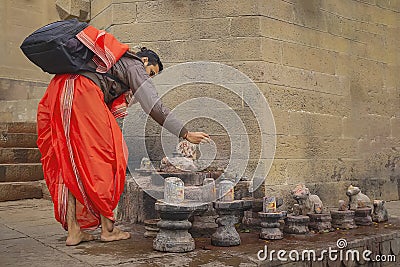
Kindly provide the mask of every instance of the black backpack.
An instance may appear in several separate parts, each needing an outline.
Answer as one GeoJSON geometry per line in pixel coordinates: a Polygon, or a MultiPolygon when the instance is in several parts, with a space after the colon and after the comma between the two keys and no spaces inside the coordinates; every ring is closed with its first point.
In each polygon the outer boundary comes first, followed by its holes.
{"type": "MultiPolygon", "coordinates": [[[[93,58],[94,53],[75,37],[77,34],[89,26],[87,23],[78,21],[77,19],[67,20],[54,22],[40,28],[27,37],[22,43],[20,47],[23,52],[28,59],[44,71],[53,74],[76,73],[87,71],[98,73],[95,69],[85,65],[93,58]]],[[[118,78],[108,73],[99,73],[119,82],[125,91],[130,89],[118,78]]]]}

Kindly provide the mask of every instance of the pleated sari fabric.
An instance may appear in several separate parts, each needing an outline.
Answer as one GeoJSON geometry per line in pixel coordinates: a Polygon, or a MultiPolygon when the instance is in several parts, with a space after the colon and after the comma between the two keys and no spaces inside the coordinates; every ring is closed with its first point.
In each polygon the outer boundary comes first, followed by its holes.
{"type": "MultiPolygon", "coordinates": [[[[114,221],[113,211],[117,205],[124,187],[128,153],[121,131],[114,117],[109,108],[104,102],[104,94],[96,84],[86,77],[74,74],[59,74],[52,79],[44,95],[39,104],[37,116],[38,137],[37,144],[42,156],[41,160],[43,167],[44,177],[53,201],[55,217],[67,231],[67,219],[68,191],[76,197],[76,209],[77,221],[82,229],[96,229],[100,224],[100,214],[114,221]]],[[[96,55],[94,59],[100,72],[106,72],[129,48],[115,40],[113,36],[89,26],[80,36],[85,44],[93,50],[96,55]]]]}

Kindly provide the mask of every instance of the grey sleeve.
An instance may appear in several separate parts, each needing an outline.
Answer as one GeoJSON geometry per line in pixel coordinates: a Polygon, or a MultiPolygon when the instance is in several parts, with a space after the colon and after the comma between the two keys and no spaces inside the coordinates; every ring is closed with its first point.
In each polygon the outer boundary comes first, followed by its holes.
{"type": "Polygon", "coordinates": [[[147,74],[142,66],[137,64],[133,64],[128,66],[127,71],[127,76],[128,84],[133,91],[133,95],[135,99],[139,102],[143,110],[152,117],[155,121],[161,125],[173,134],[179,137],[183,137],[188,131],[184,126],[182,122],[174,116],[167,107],[164,106],[159,96],[151,79],[147,74]]]}

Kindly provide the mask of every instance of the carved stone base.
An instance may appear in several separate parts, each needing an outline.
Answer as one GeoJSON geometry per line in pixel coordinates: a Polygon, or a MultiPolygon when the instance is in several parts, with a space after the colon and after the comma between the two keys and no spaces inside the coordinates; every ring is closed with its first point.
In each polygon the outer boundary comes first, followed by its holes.
{"type": "Polygon", "coordinates": [[[355,214],[356,213],[352,210],[348,210],[342,211],[333,210],[329,213],[331,213],[332,220],[331,223],[333,228],[346,229],[352,229],[357,227],[354,220],[355,214]]]}
{"type": "Polygon", "coordinates": [[[258,216],[261,220],[261,227],[260,237],[261,239],[272,240],[282,239],[283,238],[283,234],[281,230],[280,229],[280,223],[279,221],[287,214],[284,212],[268,213],[260,212],[259,211],[258,216]]]}
{"type": "Polygon", "coordinates": [[[308,225],[310,218],[307,216],[302,215],[296,216],[292,215],[288,215],[286,216],[285,221],[284,232],[290,234],[305,234],[309,232],[308,225]]]}
{"type": "Polygon", "coordinates": [[[211,237],[211,241],[212,245],[226,247],[231,246],[235,246],[240,245],[241,241],[239,234],[235,228],[235,224],[239,222],[240,218],[243,216],[243,212],[245,207],[245,202],[242,200],[236,200],[232,201],[226,202],[219,201],[213,202],[214,207],[219,217],[216,220],[218,227],[214,234],[211,237]]]}
{"type": "Polygon", "coordinates": [[[356,225],[365,226],[373,225],[372,224],[372,217],[371,219],[372,208],[366,207],[364,208],[359,208],[355,210],[355,219],[354,217],[355,223],[356,225]]]}
{"type": "Polygon", "coordinates": [[[331,230],[332,227],[331,224],[332,219],[330,213],[324,213],[318,214],[311,213],[307,214],[310,219],[308,226],[310,230],[314,230],[320,232],[326,231],[327,230],[331,230]]]}
{"type": "Polygon", "coordinates": [[[156,250],[166,252],[187,252],[195,250],[195,242],[188,230],[191,228],[191,223],[187,220],[191,214],[197,210],[201,210],[205,211],[208,207],[208,205],[203,203],[182,203],[178,205],[173,205],[161,202],[157,202],[155,205],[155,209],[160,213],[160,220],[157,225],[160,230],[153,242],[153,248],[156,250]]]}
{"type": "Polygon", "coordinates": [[[247,226],[250,227],[255,228],[259,228],[260,226],[261,220],[258,215],[258,212],[254,212],[250,210],[244,212],[244,215],[242,223],[247,226]]]}
{"type": "Polygon", "coordinates": [[[194,215],[193,218],[192,227],[189,231],[193,237],[205,237],[209,238],[216,230],[218,226],[215,221],[218,217],[218,216],[215,210],[211,207],[210,209],[203,213],[199,215],[194,215]]]}
{"type": "Polygon", "coordinates": [[[145,227],[145,231],[144,236],[147,237],[152,238],[156,237],[159,231],[159,229],[157,225],[160,220],[158,219],[148,219],[150,220],[145,220],[144,223],[145,227]]]}

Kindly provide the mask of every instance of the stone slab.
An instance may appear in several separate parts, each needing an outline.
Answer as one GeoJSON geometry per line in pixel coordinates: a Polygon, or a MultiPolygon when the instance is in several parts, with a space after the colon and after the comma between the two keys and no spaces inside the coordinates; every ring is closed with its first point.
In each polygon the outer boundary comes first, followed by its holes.
{"type": "Polygon", "coordinates": [[[2,137],[0,140],[0,147],[14,147],[31,148],[35,148],[37,147],[36,143],[37,139],[37,134],[31,133],[2,133],[2,137]]]}
{"type": "MultiPolygon", "coordinates": [[[[258,237],[259,232],[240,233],[241,241],[241,246],[225,248],[211,246],[209,238],[195,238],[195,251],[186,253],[165,253],[153,251],[151,238],[145,238],[143,234],[145,230],[143,225],[137,224],[121,224],[120,226],[132,233],[132,239],[118,242],[106,243],[96,241],[83,243],[75,247],[65,247],[65,232],[53,217],[53,207],[50,201],[39,199],[3,202],[0,203],[0,233],[5,233],[5,229],[15,228],[22,236],[15,236],[12,231],[10,235],[14,239],[0,240],[0,266],[65,266],[66,262],[70,266],[201,266],[275,266],[282,265],[282,262],[275,262],[257,260],[257,252],[267,245],[269,250],[290,249],[320,249],[330,246],[335,249],[337,239],[345,237],[348,242],[348,247],[358,247],[362,250],[368,240],[375,242],[391,242],[391,249],[399,253],[398,232],[400,228],[400,221],[391,218],[387,224],[380,224],[376,226],[362,227],[352,230],[342,230],[320,234],[309,234],[305,236],[293,236],[267,243],[258,237]],[[42,233],[47,230],[49,235],[42,233]]],[[[305,262],[288,262],[283,266],[311,266],[305,262]]],[[[388,245],[384,244],[386,251],[388,245]]],[[[316,265],[312,266],[327,266],[325,265],[316,265]]],[[[391,212],[389,204],[389,213],[391,212]]]]}
{"type": "Polygon", "coordinates": [[[1,182],[0,185],[0,202],[3,201],[19,200],[23,199],[32,198],[42,198],[42,187],[40,183],[40,181],[36,181],[32,182],[1,182]]]}
{"type": "Polygon", "coordinates": [[[45,267],[64,266],[68,261],[68,265],[72,266],[83,267],[88,265],[77,259],[59,251],[49,246],[31,238],[16,238],[18,239],[4,240],[0,241],[0,252],[1,250],[0,265],[3,266],[43,266],[45,267]]]}
{"type": "Polygon", "coordinates": [[[19,232],[4,225],[0,224],[0,242],[6,240],[19,238],[26,237],[26,235],[19,232]]]}
{"type": "Polygon", "coordinates": [[[36,181],[43,180],[43,176],[42,165],[41,163],[19,163],[17,164],[0,164],[0,182],[19,182],[36,181]]]}
{"type": "Polygon", "coordinates": [[[9,123],[0,123],[0,129],[3,131],[10,133],[36,133],[37,131],[37,126],[36,122],[11,122],[9,123]]]}
{"type": "Polygon", "coordinates": [[[41,156],[40,152],[38,148],[0,148],[0,164],[4,164],[5,163],[9,164],[22,163],[40,163],[41,156]]]}

